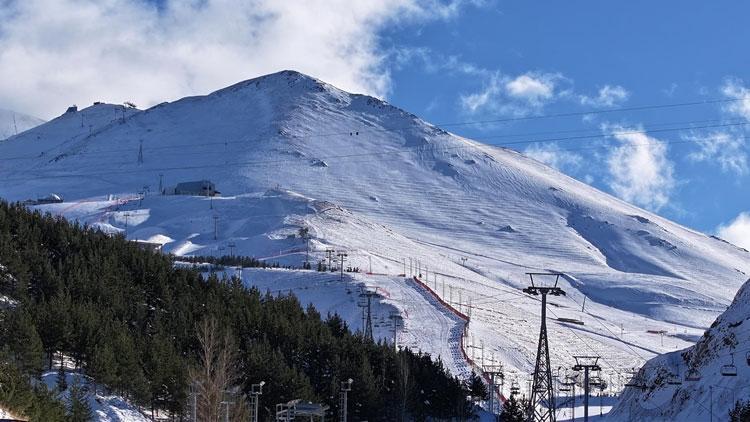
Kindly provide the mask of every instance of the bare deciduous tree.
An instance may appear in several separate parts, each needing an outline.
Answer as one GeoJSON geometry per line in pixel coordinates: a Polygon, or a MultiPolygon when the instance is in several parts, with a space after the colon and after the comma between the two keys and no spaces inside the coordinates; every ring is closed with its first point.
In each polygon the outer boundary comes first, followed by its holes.
{"type": "Polygon", "coordinates": [[[218,422],[226,420],[237,421],[245,420],[247,416],[247,410],[246,401],[240,390],[236,386],[239,380],[237,348],[233,338],[227,331],[221,332],[217,322],[214,318],[207,318],[197,326],[197,337],[201,348],[200,353],[199,366],[190,370],[190,376],[196,396],[195,404],[197,420],[203,422],[218,422]]]}

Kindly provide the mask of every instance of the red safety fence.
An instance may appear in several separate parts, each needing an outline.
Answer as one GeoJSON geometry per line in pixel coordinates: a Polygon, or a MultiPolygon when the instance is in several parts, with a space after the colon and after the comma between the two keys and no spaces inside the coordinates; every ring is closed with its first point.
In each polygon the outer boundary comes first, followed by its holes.
{"type": "MultiPolygon", "coordinates": [[[[489,386],[491,383],[491,379],[484,371],[484,370],[471,359],[466,352],[464,346],[464,339],[467,333],[467,328],[470,318],[466,315],[445,301],[428,285],[421,281],[418,277],[414,276],[413,280],[422,287],[438,301],[442,305],[460,318],[463,322],[464,326],[462,330],[462,334],[460,340],[460,347],[463,358],[468,363],[471,368],[474,368],[479,371],[489,386]]],[[[498,390],[496,385],[495,393],[502,404],[508,399],[498,390]]]]}

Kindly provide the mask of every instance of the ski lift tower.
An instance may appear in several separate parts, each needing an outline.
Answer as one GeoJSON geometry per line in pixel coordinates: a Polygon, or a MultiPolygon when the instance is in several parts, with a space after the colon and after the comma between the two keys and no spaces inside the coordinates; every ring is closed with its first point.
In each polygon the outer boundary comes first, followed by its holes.
{"type": "Polygon", "coordinates": [[[529,422],[556,422],[556,410],[549,353],[548,335],[546,324],[546,301],[547,295],[558,296],[566,294],[558,285],[559,278],[563,274],[557,273],[528,273],[532,285],[522,290],[523,292],[534,296],[541,295],[541,323],[536,361],[527,413],[529,422]],[[545,286],[535,283],[535,276],[539,279],[554,279],[554,284],[545,286]]]}
{"type": "Polygon", "coordinates": [[[588,422],[589,398],[590,386],[594,384],[591,383],[589,375],[591,371],[601,371],[601,368],[598,364],[599,356],[574,356],[576,363],[572,369],[575,371],[584,371],[584,381],[583,385],[584,389],[584,422],[588,422]]]}

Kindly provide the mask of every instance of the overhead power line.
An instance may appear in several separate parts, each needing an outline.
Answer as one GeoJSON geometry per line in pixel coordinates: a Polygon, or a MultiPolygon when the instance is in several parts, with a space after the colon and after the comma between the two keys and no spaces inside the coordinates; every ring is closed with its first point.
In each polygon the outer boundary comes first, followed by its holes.
{"type": "Polygon", "coordinates": [[[435,126],[458,126],[478,124],[500,123],[522,121],[581,116],[613,113],[675,108],[704,105],[728,103],[747,100],[746,96],[741,98],[734,98],[714,99],[676,103],[655,104],[626,107],[595,110],[576,112],[568,112],[516,117],[463,122],[443,123],[435,126]]]}
{"type": "MultiPolygon", "coordinates": [[[[657,104],[651,104],[627,107],[583,111],[545,114],[484,120],[472,120],[432,124],[424,121],[424,123],[435,127],[447,127],[464,126],[493,123],[497,123],[545,119],[580,116],[649,110],[658,109],[675,108],[705,105],[728,103],[747,100],[746,97],[734,98],[710,99],[675,103],[657,104]]],[[[393,132],[398,132],[403,130],[412,128],[413,125],[390,128],[367,128],[356,130],[357,134],[393,132]]],[[[343,136],[350,135],[356,132],[348,131],[300,135],[291,135],[290,138],[300,139],[318,137],[343,136]]],[[[204,143],[204,145],[213,145],[250,142],[252,140],[243,140],[241,141],[231,141],[204,143]]],[[[195,146],[182,144],[182,146],[195,146]]],[[[506,135],[500,135],[501,138],[506,135]]]]}
{"type": "MultiPolygon", "coordinates": [[[[396,155],[414,151],[445,151],[489,147],[504,147],[511,145],[534,143],[557,142],[570,140],[597,139],[638,134],[645,134],[662,133],[670,131],[692,130],[747,126],[750,122],[735,122],[726,124],[695,126],[690,126],[675,128],[647,130],[608,132],[598,135],[546,138],[527,141],[520,141],[499,145],[470,144],[454,146],[441,146],[437,145],[409,147],[409,146],[395,148],[390,151],[384,151],[320,156],[314,157],[319,160],[349,159],[351,158],[396,155]]],[[[296,162],[300,158],[290,158],[286,159],[262,160],[227,162],[212,164],[205,164],[186,166],[159,167],[144,169],[140,171],[154,171],[158,172],[212,168],[221,168],[231,166],[242,166],[247,167],[296,162]]],[[[66,173],[47,176],[34,176],[28,177],[6,178],[5,181],[16,181],[39,180],[54,178],[69,178],[129,174],[133,173],[133,170],[118,170],[105,172],[72,174],[66,173]]],[[[130,162],[120,162],[116,163],[108,163],[109,167],[116,165],[126,165],[130,162]]],[[[672,143],[686,143],[695,141],[681,140],[672,143]]]]}

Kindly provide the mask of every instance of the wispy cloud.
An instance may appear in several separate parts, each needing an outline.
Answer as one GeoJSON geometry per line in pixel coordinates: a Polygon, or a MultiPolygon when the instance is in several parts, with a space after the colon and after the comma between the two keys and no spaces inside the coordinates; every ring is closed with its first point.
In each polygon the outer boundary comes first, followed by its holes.
{"type": "Polygon", "coordinates": [[[726,110],[730,113],[744,118],[750,120],[750,88],[745,87],[744,83],[741,79],[733,78],[729,78],[722,87],[721,90],[724,95],[729,98],[737,99],[739,100],[726,104],[726,110]]]}
{"type": "MultiPolygon", "coordinates": [[[[713,163],[718,164],[723,172],[733,173],[739,176],[746,176],[749,172],[746,136],[747,130],[741,126],[730,129],[705,133],[695,131],[691,131],[682,135],[682,139],[696,143],[698,149],[689,153],[687,157],[690,161],[713,163]]],[[[723,105],[723,111],[726,116],[738,117],[750,120],[750,90],[744,84],[742,80],[735,78],[728,78],[720,88],[721,93],[728,99],[734,100],[723,105]]]]}
{"type": "Polygon", "coordinates": [[[554,143],[545,143],[541,144],[534,144],[526,148],[523,153],[528,156],[534,159],[558,170],[566,172],[573,172],[579,169],[583,161],[583,157],[576,153],[560,149],[558,145],[554,143]]]}
{"type": "Polygon", "coordinates": [[[689,153],[687,158],[695,162],[714,162],[718,163],[724,172],[730,172],[740,175],[744,175],[748,173],[748,158],[745,149],[745,143],[744,136],[734,133],[718,131],[706,134],[701,134],[695,133],[683,135],[683,139],[694,142],[699,146],[699,150],[689,153]]]}
{"type": "Polygon", "coordinates": [[[558,89],[560,83],[566,79],[558,73],[530,72],[514,76],[505,75],[498,71],[492,72],[484,71],[469,65],[463,65],[461,71],[468,74],[484,76],[484,83],[481,90],[460,96],[460,105],[465,112],[472,114],[483,112],[489,112],[501,115],[520,116],[528,115],[538,111],[561,96],[564,91],[558,89]]]}
{"type": "Polygon", "coordinates": [[[71,103],[87,104],[97,100],[116,102],[131,100],[142,107],[184,96],[206,93],[245,79],[284,69],[295,69],[323,79],[346,90],[385,97],[391,88],[388,64],[379,44],[379,34],[387,25],[416,23],[456,17],[464,6],[478,4],[471,0],[364,0],[353,2],[346,0],[314,0],[299,2],[268,0],[216,0],[194,1],[166,0],[158,7],[153,2],[122,0],[2,0],[0,8],[0,105],[45,117],[55,116],[71,103]]]}
{"type": "Polygon", "coordinates": [[[631,94],[624,87],[617,85],[605,85],[600,88],[596,96],[579,95],[580,104],[587,106],[596,107],[610,107],[618,105],[627,101],[631,94]]]}
{"type": "Polygon", "coordinates": [[[613,136],[620,144],[612,149],[607,159],[608,168],[610,176],[609,186],[616,195],[627,201],[651,210],[657,211],[669,203],[670,197],[675,185],[674,172],[674,165],[668,158],[667,147],[664,142],[643,133],[637,133],[643,128],[626,128],[619,126],[604,126],[604,131],[613,133],[613,136]]]}
{"type": "Polygon", "coordinates": [[[718,236],[736,245],[750,250],[750,212],[742,212],[731,222],[725,225],[720,225],[717,229],[718,236]]]}

